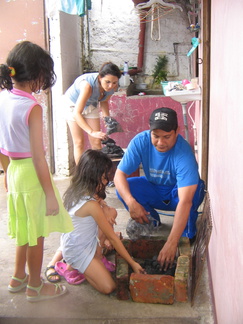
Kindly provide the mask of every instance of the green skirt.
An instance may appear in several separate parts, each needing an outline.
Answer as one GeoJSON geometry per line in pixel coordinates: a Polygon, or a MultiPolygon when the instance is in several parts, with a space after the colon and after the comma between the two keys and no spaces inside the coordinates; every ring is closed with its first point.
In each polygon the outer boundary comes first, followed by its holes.
{"type": "Polygon", "coordinates": [[[59,214],[52,216],[46,216],[46,202],[45,195],[36,173],[35,167],[31,158],[26,158],[28,159],[11,160],[7,172],[8,194],[8,211],[9,215],[8,228],[8,234],[11,238],[15,238],[17,247],[27,244],[30,246],[36,246],[38,237],[47,237],[52,232],[57,232],[64,233],[72,231],[73,227],[71,218],[63,205],[62,200],[51,176],[51,178],[56,197],[59,203],[59,214]]]}

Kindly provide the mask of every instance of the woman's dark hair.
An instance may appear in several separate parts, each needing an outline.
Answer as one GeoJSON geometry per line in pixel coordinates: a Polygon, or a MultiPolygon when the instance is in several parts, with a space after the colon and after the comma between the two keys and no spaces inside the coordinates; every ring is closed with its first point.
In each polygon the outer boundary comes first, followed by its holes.
{"type": "Polygon", "coordinates": [[[53,86],[56,80],[56,76],[54,70],[54,63],[49,53],[42,48],[38,45],[28,41],[24,41],[17,44],[10,52],[7,58],[6,64],[0,65],[0,88],[2,89],[7,88],[5,89],[12,90],[14,81],[19,82],[25,82],[32,81],[32,85],[31,90],[34,92],[41,90],[45,90],[53,86]],[[15,73],[11,70],[13,68],[15,73]],[[11,77],[11,72],[12,74],[12,80],[11,77]]]}
{"type": "Polygon", "coordinates": [[[92,197],[95,195],[103,199],[105,198],[105,190],[106,186],[102,182],[102,178],[104,174],[108,184],[109,179],[108,176],[112,166],[112,161],[106,154],[101,151],[97,150],[87,149],[82,155],[75,169],[72,177],[71,182],[63,197],[64,203],[65,208],[68,210],[74,206],[79,202],[82,197],[92,197]]]}
{"type": "Polygon", "coordinates": [[[121,76],[121,72],[117,65],[116,65],[111,62],[105,62],[101,67],[99,71],[99,76],[102,78],[106,76],[107,75],[111,75],[116,76],[119,80],[121,76]]]}

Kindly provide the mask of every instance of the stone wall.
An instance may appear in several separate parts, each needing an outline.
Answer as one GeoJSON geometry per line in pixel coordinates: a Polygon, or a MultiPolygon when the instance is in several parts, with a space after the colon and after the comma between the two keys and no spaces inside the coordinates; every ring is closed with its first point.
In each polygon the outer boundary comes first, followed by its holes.
{"type": "MultiPolygon", "coordinates": [[[[88,11],[88,15],[81,17],[60,12],[49,18],[51,50],[55,63],[55,69],[57,76],[57,82],[52,91],[52,101],[53,113],[51,117],[53,124],[54,157],[55,165],[54,172],[58,175],[69,175],[73,162],[72,143],[65,120],[65,108],[63,104],[62,95],[75,79],[79,75],[83,73],[87,65],[94,71],[98,71],[101,65],[106,61],[112,61],[122,69],[124,61],[128,61],[129,67],[136,67],[138,61],[139,41],[140,21],[132,0],[115,1],[111,0],[92,0],[92,9],[88,11]]],[[[180,80],[184,78],[190,78],[190,59],[186,55],[191,47],[191,34],[188,30],[189,21],[187,15],[187,10],[184,5],[185,0],[178,0],[184,11],[176,9],[165,15],[159,20],[160,40],[154,42],[151,38],[151,22],[146,23],[143,71],[141,75],[134,77],[135,82],[138,77],[148,81],[152,73],[158,55],[167,55],[169,60],[168,67],[169,80],[180,80]]]]}
{"type": "MultiPolygon", "coordinates": [[[[138,13],[132,0],[115,1],[111,0],[104,1],[96,0],[92,0],[92,8],[89,12],[90,38],[91,60],[96,70],[101,66],[104,61],[110,60],[122,68],[124,61],[128,61],[130,67],[137,66],[139,39],[140,22],[138,13]]],[[[152,27],[152,22],[146,22],[145,44],[144,57],[144,67],[143,72],[151,76],[158,55],[167,55],[169,60],[168,67],[170,78],[180,80],[184,78],[190,78],[190,59],[186,56],[191,46],[191,32],[186,28],[190,25],[187,15],[187,8],[183,5],[185,1],[181,1],[180,5],[183,10],[175,9],[170,12],[163,15],[159,20],[154,22],[152,27]],[[160,39],[155,41],[151,39],[151,34],[154,30],[158,35],[158,24],[160,31],[160,39]]],[[[158,39],[158,36],[152,36],[158,39]]]]}

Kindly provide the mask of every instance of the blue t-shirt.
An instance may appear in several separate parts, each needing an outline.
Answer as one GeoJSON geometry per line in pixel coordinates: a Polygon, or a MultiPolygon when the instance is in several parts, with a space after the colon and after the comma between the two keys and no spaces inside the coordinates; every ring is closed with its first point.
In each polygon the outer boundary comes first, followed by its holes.
{"type": "Polygon", "coordinates": [[[149,129],[136,135],[131,141],[121,161],[118,166],[118,169],[129,175],[135,171],[141,163],[147,180],[157,185],[167,187],[166,191],[170,191],[176,184],[178,188],[198,184],[199,179],[198,166],[194,155],[190,146],[186,140],[180,135],[177,136],[176,144],[168,152],[159,152],[154,146],[151,141],[151,135],[149,129]]]}
{"type": "MultiPolygon", "coordinates": [[[[65,93],[65,97],[66,96],[75,104],[79,96],[81,87],[81,84],[84,80],[89,83],[92,89],[92,93],[89,99],[87,100],[85,108],[89,106],[89,105],[93,105],[96,108],[99,101],[100,94],[98,78],[98,73],[87,73],[78,77],[74,82],[67,90],[65,93]]],[[[108,96],[114,94],[114,90],[112,90],[108,92],[104,91],[104,97],[100,100],[101,102],[106,100],[108,96]]]]}

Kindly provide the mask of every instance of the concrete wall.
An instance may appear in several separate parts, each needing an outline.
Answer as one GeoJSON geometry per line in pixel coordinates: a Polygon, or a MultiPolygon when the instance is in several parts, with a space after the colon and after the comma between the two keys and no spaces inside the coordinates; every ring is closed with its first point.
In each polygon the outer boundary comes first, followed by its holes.
{"type": "Polygon", "coordinates": [[[211,199],[211,204],[213,220],[213,229],[209,247],[209,258],[218,324],[241,324],[243,320],[243,282],[242,278],[243,260],[243,251],[242,247],[243,231],[242,203],[243,185],[243,156],[242,152],[243,144],[243,134],[242,130],[243,120],[242,89],[242,83],[243,63],[242,59],[243,45],[243,35],[241,31],[241,20],[243,12],[243,2],[239,0],[212,0],[211,35],[211,64],[210,97],[210,122],[209,145],[208,188],[211,199]]]}
{"type": "Polygon", "coordinates": [[[54,138],[55,173],[61,175],[69,175],[73,159],[73,153],[72,144],[65,118],[65,114],[67,109],[64,104],[62,96],[66,90],[81,73],[82,69],[81,60],[81,18],[77,16],[67,14],[63,12],[58,12],[49,19],[51,52],[55,63],[55,71],[57,75],[57,81],[55,85],[52,89],[53,122],[54,138]]]}
{"type": "MultiPolygon", "coordinates": [[[[140,23],[139,16],[132,0],[115,1],[111,0],[104,1],[96,0],[92,0],[92,9],[89,14],[90,20],[90,38],[91,58],[95,69],[98,69],[104,61],[111,60],[120,67],[123,68],[124,61],[128,61],[130,67],[137,67],[140,23]]],[[[187,28],[189,25],[189,20],[187,16],[187,9],[185,5],[186,1],[179,1],[180,5],[183,10],[175,9],[161,17],[158,22],[160,33],[160,39],[156,41],[151,39],[151,30],[158,31],[157,20],[153,27],[148,15],[146,26],[145,42],[144,61],[144,66],[143,73],[151,75],[158,55],[167,55],[169,61],[168,65],[169,75],[171,79],[180,80],[192,77],[190,74],[190,60],[186,55],[191,47],[191,33],[187,28]],[[179,67],[177,67],[174,43],[178,43],[178,59],[179,67]]]]}
{"type": "MultiPolygon", "coordinates": [[[[56,174],[68,175],[72,162],[72,144],[65,122],[65,108],[62,109],[60,99],[62,94],[78,75],[82,73],[82,66],[81,62],[88,62],[94,71],[98,71],[101,65],[106,61],[112,61],[120,67],[123,68],[124,61],[128,61],[130,66],[137,66],[138,54],[139,47],[138,46],[140,23],[138,14],[134,8],[134,4],[132,0],[115,1],[111,0],[104,1],[96,0],[92,0],[92,9],[88,13],[88,24],[86,15],[81,20],[81,18],[60,12],[56,12],[49,20],[50,25],[51,49],[55,62],[55,67],[58,78],[57,84],[53,89],[54,138],[55,166],[55,170],[56,174]],[[81,23],[82,23],[84,33],[81,41],[81,23]],[[80,57],[83,52],[86,57],[80,57]],[[90,53],[86,50],[90,48],[90,53]]],[[[159,20],[159,26],[161,33],[161,39],[157,41],[152,41],[151,36],[151,22],[146,23],[145,45],[144,56],[144,64],[143,73],[146,79],[152,72],[158,55],[167,55],[169,59],[168,67],[170,79],[180,79],[192,77],[190,73],[190,59],[186,55],[191,47],[191,34],[188,30],[189,21],[187,15],[187,9],[184,5],[185,1],[181,0],[183,11],[176,9],[168,13],[159,20]],[[178,56],[175,55],[173,43],[178,43],[178,56]]],[[[124,108],[123,115],[127,114],[126,107],[115,107],[113,100],[112,105],[112,111],[124,108]]],[[[141,120],[141,125],[142,129],[147,129],[147,120],[144,124],[141,120]]],[[[121,146],[127,147],[129,140],[121,146]]],[[[132,129],[130,133],[136,133],[136,129],[132,129]]],[[[137,105],[133,100],[135,109],[137,105]]]]}

